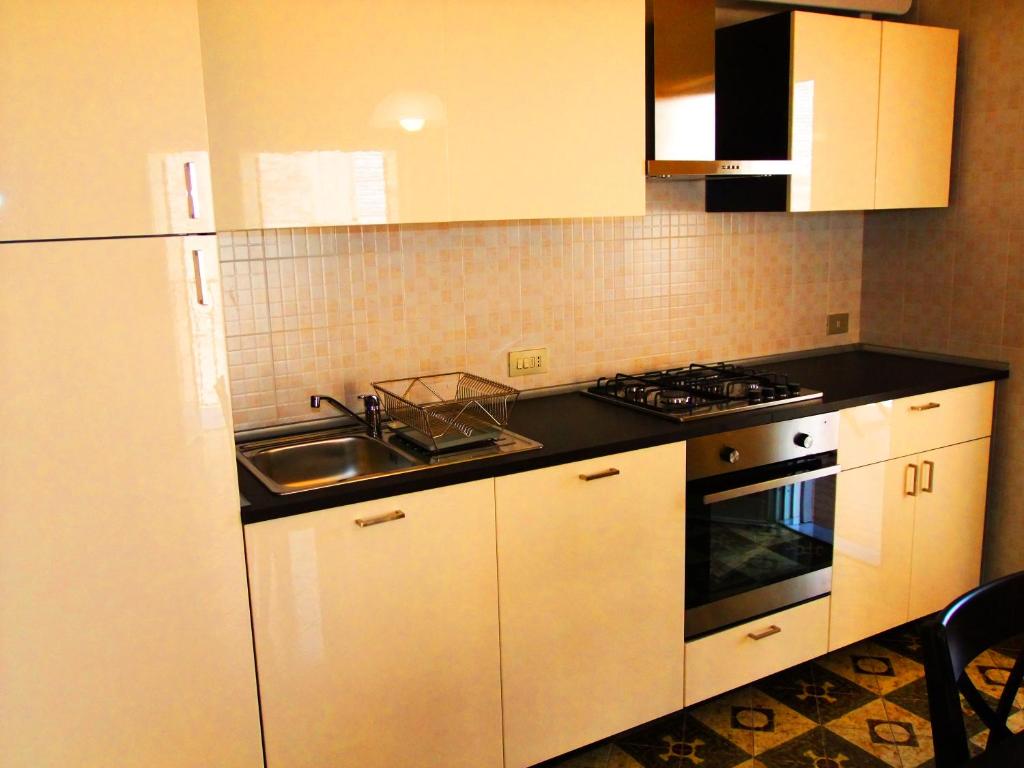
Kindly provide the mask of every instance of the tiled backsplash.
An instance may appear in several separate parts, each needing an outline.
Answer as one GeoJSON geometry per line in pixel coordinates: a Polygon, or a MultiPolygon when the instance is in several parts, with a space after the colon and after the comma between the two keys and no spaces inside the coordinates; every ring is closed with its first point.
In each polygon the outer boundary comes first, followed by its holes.
{"type": "Polygon", "coordinates": [[[705,360],[731,359],[859,340],[863,214],[705,214],[702,182],[649,182],[647,186],[648,214],[643,217],[276,230],[222,233],[220,243],[235,428],[313,417],[307,398],[313,392],[333,394],[353,406],[372,380],[464,369],[525,389],[574,382],[610,374],[705,360]],[[548,347],[551,370],[545,375],[508,379],[507,354],[511,349],[548,347]],[[826,313],[850,312],[850,333],[826,336],[826,313]]]}

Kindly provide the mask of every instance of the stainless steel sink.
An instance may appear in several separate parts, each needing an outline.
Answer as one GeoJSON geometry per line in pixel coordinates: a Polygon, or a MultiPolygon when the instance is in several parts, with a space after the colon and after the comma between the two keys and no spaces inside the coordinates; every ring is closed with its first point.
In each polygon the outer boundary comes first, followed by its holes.
{"type": "Polygon", "coordinates": [[[287,494],[335,485],[351,480],[389,474],[414,467],[422,463],[381,441],[363,434],[336,432],[261,441],[238,446],[238,458],[268,489],[277,494],[287,494]]]}
{"type": "Polygon", "coordinates": [[[542,444],[506,430],[497,437],[463,449],[434,454],[427,453],[404,437],[402,428],[385,428],[381,439],[368,436],[363,425],[299,434],[282,433],[275,428],[252,433],[251,440],[240,434],[236,452],[239,462],[275,495],[286,495],[375,478],[416,471],[463,462],[484,460],[541,448],[542,444]]]}

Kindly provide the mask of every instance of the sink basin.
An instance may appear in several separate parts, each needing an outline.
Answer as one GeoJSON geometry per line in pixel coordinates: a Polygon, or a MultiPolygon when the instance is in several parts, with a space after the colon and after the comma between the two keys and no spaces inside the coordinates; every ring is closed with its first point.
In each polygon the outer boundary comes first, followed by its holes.
{"type": "Polygon", "coordinates": [[[364,427],[345,427],[301,434],[283,434],[278,431],[262,432],[260,437],[241,441],[236,448],[237,458],[268,490],[277,495],[291,494],[408,472],[415,472],[458,463],[491,459],[544,447],[540,443],[505,430],[496,438],[458,450],[433,454],[423,451],[404,438],[402,429],[385,428],[383,439],[367,436],[364,427]]]}
{"type": "Polygon", "coordinates": [[[351,480],[392,473],[415,467],[421,463],[392,448],[383,442],[363,434],[322,434],[318,435],[275,439],[239,446],[238,455],[243,464],[270,490],[277,494],[287,494],[331,486],[351,480]]]}

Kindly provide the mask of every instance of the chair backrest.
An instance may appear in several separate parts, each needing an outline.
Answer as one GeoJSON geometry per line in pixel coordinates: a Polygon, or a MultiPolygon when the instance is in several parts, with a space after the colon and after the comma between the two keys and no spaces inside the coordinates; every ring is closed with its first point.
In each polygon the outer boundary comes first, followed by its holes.
{"type": "Polygon", "coordinates": [[[938,618],[925,626],[922,633],[925,657],[926,679],[934,740],[936,768],[962,766],[969,760],[969,748],[958,693],[962,693],[970,706],[990,730],[988,744],[998,743],[1011,735],[1006,722],[1024,673],[1024,652],[1019,654],[996,708],[991,707],[972,682],[967,672],[968,665],[979,653],[1024,632],[1024,570],[981,586],[954,601],[938,618]]]}

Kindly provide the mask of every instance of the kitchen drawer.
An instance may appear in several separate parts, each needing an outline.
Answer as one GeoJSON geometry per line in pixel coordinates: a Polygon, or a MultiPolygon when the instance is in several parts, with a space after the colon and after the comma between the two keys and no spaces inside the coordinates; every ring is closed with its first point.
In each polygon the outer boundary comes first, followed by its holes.
{"type": "Polygon", "coordinates": [[[994,383],[986,383],[944,390],[901,399],[878,402],[840,411],[839,463],[846,470],[989,436],[992,430],[994,383]]]}
{"type": "Polygon", "coordinates": [[[686,643],[685,652],[685,701],[688,706],[826,653],[828,644],[829,598],[825,597],[686,643]],[[774,628],[782,630],[759,640],[751,637],[774,628]]]}
{"type": "Polygon", "coordinates": [[[892,457],[899,457],[984,437],[990,436],[992,431],[994,383],[989,382],[970,386],[940,391],[894,401],[892,412],[892,457]]]}

